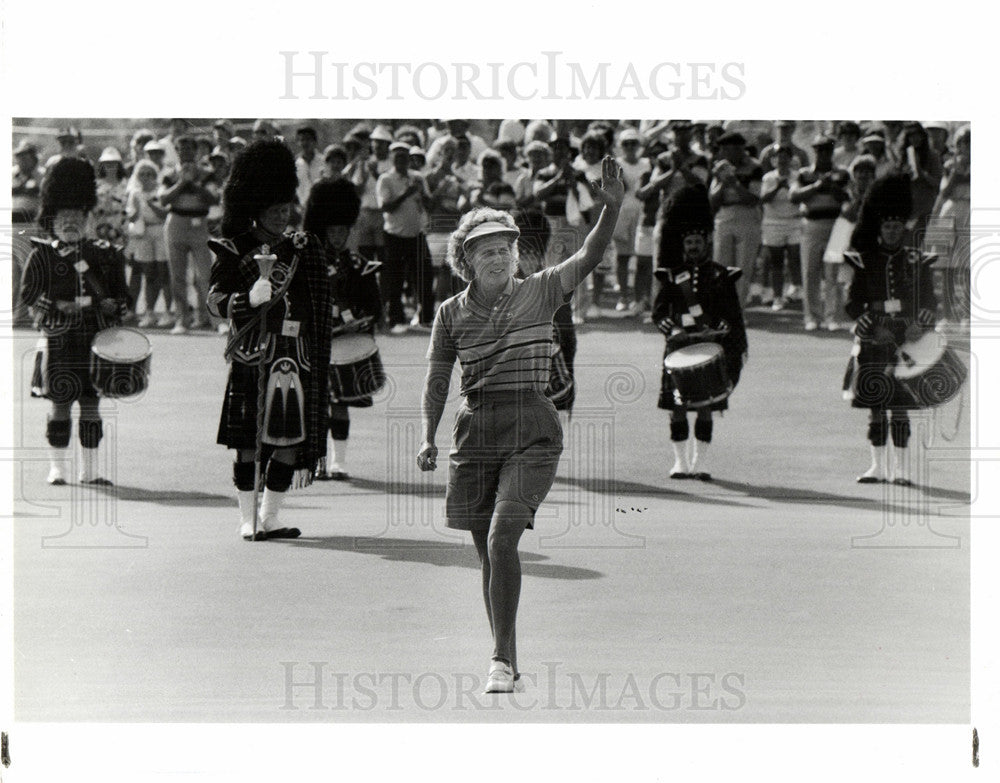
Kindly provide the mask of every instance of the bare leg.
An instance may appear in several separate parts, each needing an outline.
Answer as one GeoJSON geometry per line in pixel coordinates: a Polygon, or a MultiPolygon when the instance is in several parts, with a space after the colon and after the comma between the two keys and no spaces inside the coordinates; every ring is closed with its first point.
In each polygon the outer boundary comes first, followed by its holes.
{"type": "Polygon", "coordinates": [[[495,641],[494,658],[508,661],[513,669],[516,658],[515,641],[515,627],[521,584],[521,566],[518,551],[519,540],[531,518],[531,510],[522,504],[510,501],[501,501],[496,505],[488,537],[488,553],[491,571],[490,575],[489,594],[495,641]]]}

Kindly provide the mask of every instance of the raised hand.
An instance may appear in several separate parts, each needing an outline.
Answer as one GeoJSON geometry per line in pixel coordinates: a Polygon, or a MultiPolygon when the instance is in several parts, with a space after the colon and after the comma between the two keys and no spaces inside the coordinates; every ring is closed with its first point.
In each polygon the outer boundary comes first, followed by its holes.
{"type": "Polygon", "coordinates": [[[602,162],[602,176],[600,184],[596,183],[590,183],[591,191],[595,200],[606,206],[618,210],[621,206],[626,191],[622,177],[622,169],[614,158],[606,155],[602,162]]]}

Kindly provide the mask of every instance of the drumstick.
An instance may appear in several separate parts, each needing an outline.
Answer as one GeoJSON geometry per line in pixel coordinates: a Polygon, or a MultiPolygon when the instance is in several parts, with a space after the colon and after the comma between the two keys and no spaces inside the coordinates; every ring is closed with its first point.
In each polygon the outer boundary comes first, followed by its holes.
{"type": "MultiPolygon", "coordinates": [[[[262,443],[264,420],[264,411],[266,395],[266,381],[265,376],[266,352],[263,343],[266,332],[266,321],[268,309],[266,303],[261,306],[260,313],[258,347],[260,354],[258,361],[258,386],[254,464],[253,527],[253,540],[257,539],[259,515],[258,507],[259,489],[261,476],[262,443]]],[[[268,279],[278,256],[271,253],[268,244],[263,244],[259,254],[255,254],[254,258],[257,262],[261,279],[268,279]]]]}

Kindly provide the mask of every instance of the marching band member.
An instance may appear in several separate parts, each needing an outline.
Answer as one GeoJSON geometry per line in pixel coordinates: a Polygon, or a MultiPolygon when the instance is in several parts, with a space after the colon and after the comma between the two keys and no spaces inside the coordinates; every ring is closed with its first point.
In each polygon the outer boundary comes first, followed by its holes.
{"type": "Polygon", "coordinates": [[[278,510],[294,479],[296,487],[308,486],[326,449],[328,369],[330,354],[332,304],[326,261],[320,241],[309,233],[286,231],[296,198],[297,180],[293,154],[282,141],[266,139],[254,142],[237,156],[223,192],[222,238],[207,241],[216,258],[212,265],[208,306],[212,314],[232,322],[225,356],[232,362],[216,442],[238,452],[233,468],[241,519],[240,535],[246,540],[298,537],[299,528],[279,526],[278,510]],[[256,498],[262,477],[264,485],[258,529],[256,498]]]}
{"type": "MultiPolygon", "coordinates": [[[[360,212],[360,200],[352,184],[345,179],[333,180],[323,179],[312,187],[305,209],[303,229],[317,236],[323,244],[326,256],[327,271],[332,289],[332,327],[334,332],[362,331],[373,336],[382,311],[382,303],[375,272],[381,264],[377,261],[368,261],[347,248],[348,239],[360,212]]],[[[346,470],[347,447],[350,424],[349,407],[371,407],[373,403],[371,396],[344,402],[336,398],[336,389],[330,388],[329,429],[333,442],[333,460],[327,464],[321,459],[315,477],[319,480],[350,480],[346,470]]]]}
{"type": "Polygon", "coordinates": [[[51,467],[47,481],[54,485],[65,485],[73,402],[79,405],[78,435],[82,449],[82,464],[78,473],[81,484],[110,485],[112,481],[98,475],[98,448],[103,436],[98,393],[90,378],[92,340],[100,330],[119,325],[132,304],[127,291],[122,254],[105,240],[85,238],[86,219],[96,203],[96,180],[90,162],[70,157],[60,159],[48,173],[42,185],[39,225],[48,236],[32,239],[34,248],[27,261],[21,287],[21,301],[31,309],[35,323],[46,336],[44,349],[38,356],[32,381],[32,396],[50,399],[52,406],[45,433],[51,448],[51,467]]]}
{"type": "MultiPolygon", "coordinates": [[[[713,263],[710,245],[713,225],[707,190],[701,186],[689,186],[675,193],[667,204],[662,217],[660,259],[683,258],[681,265],[670,269],[661,266],[653,272],[662,283],[653,308],[653,321],[666,338],[664,358],[675,350],[693,343],[709,341],[719,342],[724,350],[726,369],[733,386],[737,383],[746,357],[747,339],[736,283],[743,270],[713,263]],[[714,330],[719,336],[709,336],[708,330],[714,330]]],[[[671,411],[671,440],[676,461],[669,475],[674,479],[696,478],[705,481],[711,480],[711,475],[703,470],[713,431],[712,411],[723,411],[729,406],[726,400],[698,409],[694,426],[695,444],[689,461],[689,427],[686,406],[677,400],[672,378],[664,367],[658,408],[671,411]]]]}
{"type": "Polygon", "coordinates": [[[914,340],[935,326],[937,301],[934,292],[931,266],[938,257],[903,244],[912,210],[911,184],[906,175],[891,175],[873,182],[862,205],[858,224],[852,236],[852,249],[844,253],[845,261],[854,268],[854,277],[849,290],[846,311],[856,322],[854,328],[855,340],[844,384],[845,396],[857,408],[870,409],[868,433],[872,463],[868,470],[856,479],[860,483],[881,483],[888,479],[887,444],[890,434],[894,448],[892,478],[894,484],[910,486],[907,449],[911,429],[907,411],[927,407],[896,382],[891,370],[897,359],[898,349],[905,341],[914,340]]]}
{"type": "Polygon", "coordinates": [[[525,528],[532,528],[536,511],[552,486],[563,445],[562,431],[555,407],[543,394],[551,375],[552,316],[597,266],[611,240],[624,193],[618,163],[608,156],[603,163],[601,184],[588,185],[595,201],[604,205],[600,217],[580,249],[564,261],[521,280],[516,279],[518,229],[509,213],[485,208],[467,213],[449,238],[448,262],[469,284],[466,290],[443,303],[436,314],[428,352],[429,366],[423,392],[424,439],[416,459],[422,471],[437,469],[436,433],[447,399],[455,359],[462,367],[461,393],[465,400],[456,418],[446,501],[448,527],[470,531],[481,562],[482,590],[495,646],[485,687],[487,692],[513,692],[517,675],[515,628],[521,581],[518,545],[525,528]]]}

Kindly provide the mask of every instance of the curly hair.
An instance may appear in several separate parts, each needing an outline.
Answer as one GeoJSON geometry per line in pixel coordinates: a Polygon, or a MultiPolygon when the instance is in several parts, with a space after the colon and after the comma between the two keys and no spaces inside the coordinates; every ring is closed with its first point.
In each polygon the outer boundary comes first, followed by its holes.
{"type": "MultiPolygon", "coordinates": [[[[464,215],[455,231],[450,235],[447,251],[447,262],[456,275],[466,282],[471,282],[475,276],[475,272],[467,259],[463,245],[470,232],[476,227],[484,223],[493,222],[500,223],[512,229],[517,230],[517,226],[511,214],[505,211],[485,207],[472,210],[464,215]]],[[[517,243],[513,242],[512,251],[515,257],[518,261],[517,248],[517,243]]]]}

